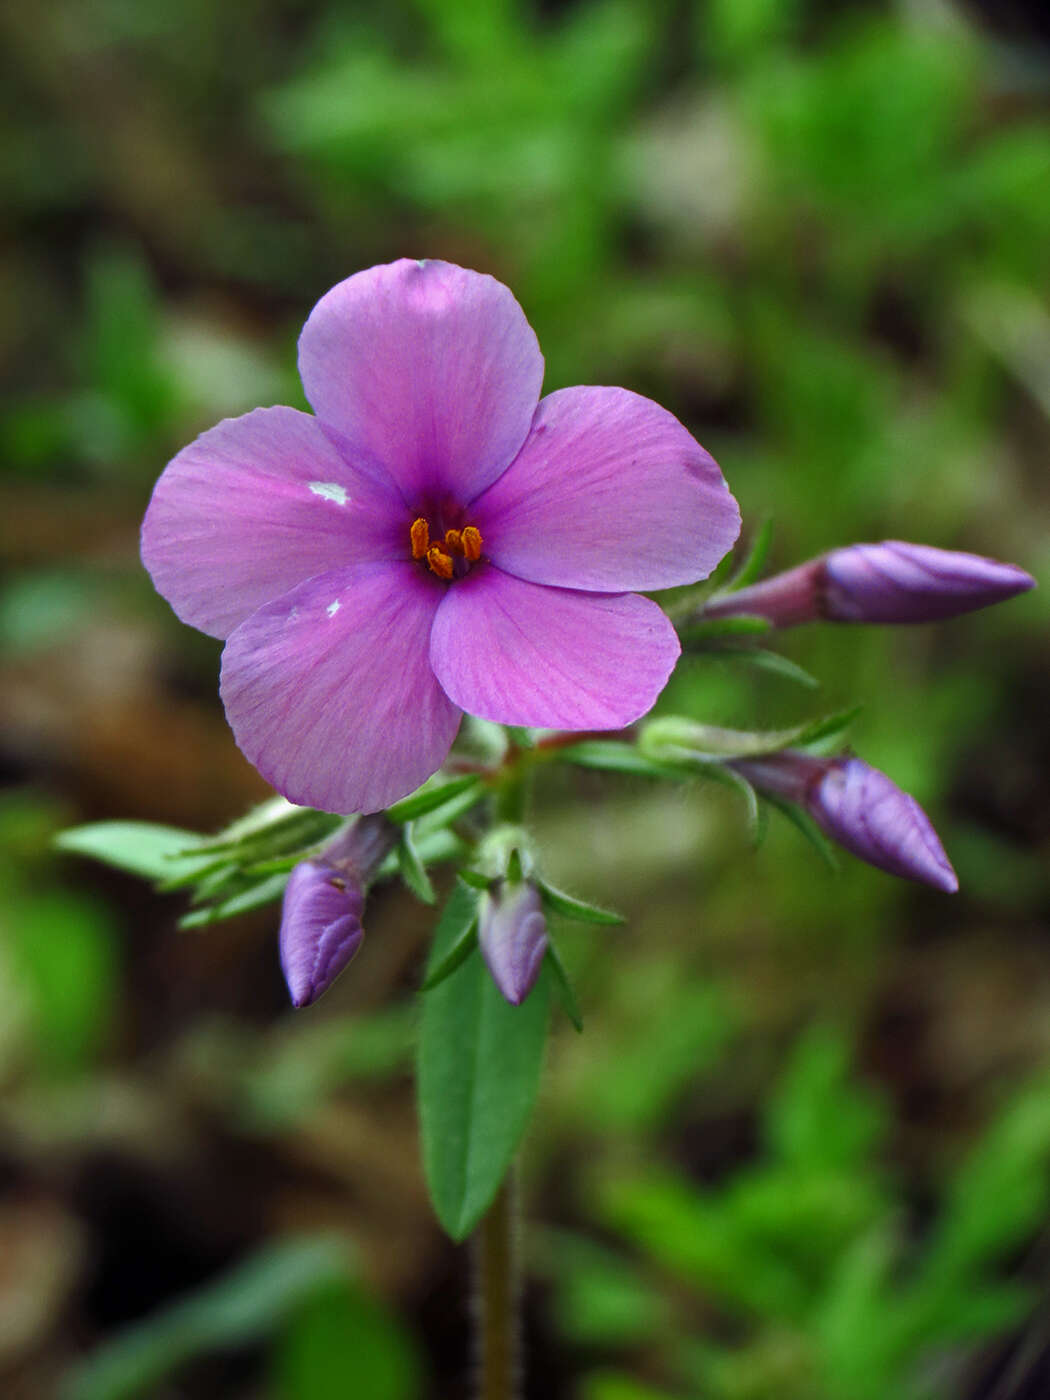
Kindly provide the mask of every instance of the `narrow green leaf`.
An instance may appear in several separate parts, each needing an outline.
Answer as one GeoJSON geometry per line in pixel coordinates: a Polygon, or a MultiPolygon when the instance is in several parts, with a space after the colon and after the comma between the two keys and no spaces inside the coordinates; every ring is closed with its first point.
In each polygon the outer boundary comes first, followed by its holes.
{"type": "Polygon", "coordinates": [[[242,863],[269,858],[312,847],[324,840],[345,824],[345,818],[313,809],[295,806],[281,797],[263,803],[214,837],[203,840],[200,848],[203,852],[230,855],[242,863]]]}
{"type": "Polygon", "coordinates": [[[208,887],[224,874],[237,874],[237,867],[232,865],[228,856],[224,856],[217,858],[189,858],[185,863],[181,862],[182,872],[156,883],[157,890],[162,893],[170,893],[193,886],[201,886],[208,887]]]}
{"type": "Polygon", "coordinates": [[[846,732],[862,712],[864,706],[858,705],[812,721],[792,741],[793,746],[811,749],[818,748],[825,752],[831,747],[837,746],[846,732]]]}
{"type": "Polygon", "coordinates": [[[548,936],[546,959],[550,964],[565,1012],[577,1032],[583,1033],[583,1021],[572,985],[559,952],[553,940],[548,936]]]}
{"type": "MultiPolygon", "coordinates": [[[[517,1009],[504,1002],[480,957],[471,957],[424,998],[417,1064],[424,1165],[429,1190],[440,1222],[453,1238],[460,1241],[472,1230],[493,1199],[509,1167],[530,1116],[539,1083],[548,1021],[550,978],[544,969],[527,1000],[517,1009]]],[[[474,894],[458,883],[440,920],[435,937],[432,967],[445,958],[474,914],[474,894]]]]}
{"type": "Polygon", "coordinates": [[[179,920],[178,927],[188,929],[205,926],[228,919],[275,901],[280,898],[287,883],[287,874],[280,873],[269,877],[240,892],[214,904],[191,910],[179,920]]]}
{"type": "Polygon", "coordinates": [[[475,775],[467,775],[462,777],[433,784],[426,784],[414,793],[387,809],[386,817],[399,825],[439,809],[451,800],[479,788],[478,797],[482,796],[480,779],[475,775]]]}
{"type": "Polygon", "coordinates": [[[477,918],[475,914],[446,955],[427,974],[420,991],[427,992],[435,988],[460,967],[477,945],[477,918]]]}
{"type": "Polygon", "coordinates": [[[758,797],[752,784],[734,770],[719,762],[712,762],[704,765],[702,774],[731,788],[741,796],[745,804],[749,839],[757,844],[760,823],[758,797]]]}
{"type": "Polygon", "coordinates": [[[776,795],[764,793],[763,800],[782,813],[802,834],[814,847],[824,862],[832,872],[837,874],[840,869],[839,860],[831,844],[816,823],[804,809],[776,795]]]}
{"type": "Polygon", "coordinates": [[[771,624],[766,618],[755,615],[742,614],[737,616],[704,618],[684,623],[678,628],[683,644],[691,650],[701,649],[709,643],[719,643],[724,640],[763,634],[772,630],[771,624]]]}
{"type": "Polygon", "coordinates": [[[623,916],[576,898],[557,888],[542,879],[536,879],[543,903],[551,910],[571,920],[604,925],[622,925],[625,921],[623,916]]]}
{"type": "Polygon", "coordinates": [[[350,1263],[344,1244],[333,1239],[291,1239],[275,1244],[221,1276],[218,1280],[119,1333],[70,1371],[61,1389],[62,1400],[128,1400],[158,1393],[164,1379],[177,1367],[195,1357],[223,1347],[241,1347],[266,1336],[301,1304],[349,1275],[350,1263]]]}
{"type": "Polygon", "coordinates": [[[613,741],[595,740],[581,742],[558,750],[557,757],[561,760],[594,769],[656,778],[681,777],[681,770],[674,765],[653,759],[639,752],[634,746],[613,741]]]}
{"type": "Polygon", "coordinates": [[[436,897],[432,884],[412,838],[411,822],[405,824],[397,851],[399,869],[404,881],[420,900],[428,904],[434,904],[436,897]]]}
{"type": "Polygon", "coordinates": [[[748,552],[741,565],[728,584],[727,591],[737,591],[756,581],[764,569],[773,537],[773,522],[771,518],[766,518],[759,527],[753,538],[748,552]]]}
{"type": "Polygon", "coordinates": [[[749,664],[759,669],[763,669],[812,689],[819,688],[821,682],[796,663],[779,653],[762,648],[742,647],[726,648],[721,649],[720,655],[749,664]]]}
{"type": "Polygon", "coordinates": [[[161,825],[135,821],[108,821],[84,825],[61,832],[55,837],[55,845],[61,850],[92,858],[125,871],[154,881],[181,876],[189,872],[203,870],[211,863],[192,849],[201,845],[202,838],[196,833],[161,825]]]}

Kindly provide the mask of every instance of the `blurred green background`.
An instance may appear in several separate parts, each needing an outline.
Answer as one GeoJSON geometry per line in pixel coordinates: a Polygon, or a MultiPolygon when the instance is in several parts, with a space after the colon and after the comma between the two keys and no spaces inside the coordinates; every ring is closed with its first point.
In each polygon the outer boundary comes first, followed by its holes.
{"type": "MultiPolygon", "coordinates": [[[[303,404],[293,362],[297,330],[319,294],[353,270],[403,255],[441,257],[496,274],[516,291],[547,353],[547,384],[620,383],[667,404],[718,457],[752,529],[772,515],[776,567],[848,540],[900,537],[1007,557],[1047,579],[1050,419],[1050,23],[1040,0],[959,8],[943,0],[392,0],[385,8],[321,0],[51,1],[1,6],[0,535],[0,1386],[9,1400],[462,1398],[470,1380],[467,1258],[440,1237],[421,1186],[410,1070],[417,979],[433,915],[402,890],[375,891],[365,952],[317,1009],[291,1014],[277,967],[275,909],[210,929],[177,932],[179,900],[53,852],[52,835],[70,822],[128,816],[211,830],[267,791],[233,746],[216,694],[219,645],[179,625],[137,563],[137,525],[162,464],[199,430],[263,402],[303,404]]],[[[552,774],[536,815],[552,878],[629,914],[625,930],[565,931],[588,1029],[558,1028],[525,1161],[528,1396],[589,1400],[1037,1400],[1050,1394],[1050,698],[1046,588],[983,615],[916,631],[811,628],[785,638],[785,653],[823,679],[821,690],[718,660],[684,663],[664,703],[715,723],[777,725],[864,700],[856,746],[927,806],[964,887],[949,900],[845,860],[837,878],[778,819],[756,853],[732,794],[700,785],[672,794],[627,778],[552,774]]]]}

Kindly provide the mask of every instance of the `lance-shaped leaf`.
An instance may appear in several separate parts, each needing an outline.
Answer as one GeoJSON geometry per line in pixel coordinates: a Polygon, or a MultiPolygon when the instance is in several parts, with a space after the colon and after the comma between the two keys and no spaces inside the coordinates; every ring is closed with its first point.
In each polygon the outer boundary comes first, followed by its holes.
{"type": "MultiPolygon", "coordinates": [[[[463,964],[424,998],[418,1057],[418,1080],[425,1174],[433,1203],[442,1225],[454,1239],[461,1240],[472,1230],[493,1199],[509,1167],[529,1119],[538,1087],[548,1021],[550,974],[544,970],[527,1000],[519,1007],[511,1007],[498,992],[480,956],[472,951],[463,964]]],[[[475,918],[475,895],[466,886],[457,885],[437,927],[431,966],[437,968],[475,918]]]]}
{"type": "Polygon", "coordinates": [[[85,856],[153,881],[202,872],[213,863],[209,858],[197,854],[195,848],[201,845],[202,839],[197,833],[141,821],[104,821],[68,829],[55,836],[55,844],[61,850],[85,856]]]}

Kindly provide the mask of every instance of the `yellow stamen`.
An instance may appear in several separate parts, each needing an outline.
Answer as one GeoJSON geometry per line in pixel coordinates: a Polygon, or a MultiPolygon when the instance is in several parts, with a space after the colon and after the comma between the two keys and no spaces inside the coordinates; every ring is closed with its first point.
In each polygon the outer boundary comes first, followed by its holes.
{"type": "Polygon", "coordinates": [[[426,556],[428,565],[437,576],[445,580],[451,580],[454,575],[454,566],[452,558],[442,550],[440,546],[435,545],[428,548],[426,556]]]}
{"type": "Polygon", "coordinates": [[[461,531],[456,529],[450,529],[446,531],[444,544],[449,553],[463,555],[462,536],[461,531]]]}
{"type": "Polygon", "coordinates": [[[429,525],[425,518],[420,517],[414,520],[410,528],[410,537],[413,559],[421,559],[427,556],[429,547],[429,525]]]}
{"type": "Polygon", "coordinates": [[[481,533],[475,526],[467,525],[461,533],[461,545],[463,553],[468,561],[475,562],[480,558],[483,544],[481,533]]]}

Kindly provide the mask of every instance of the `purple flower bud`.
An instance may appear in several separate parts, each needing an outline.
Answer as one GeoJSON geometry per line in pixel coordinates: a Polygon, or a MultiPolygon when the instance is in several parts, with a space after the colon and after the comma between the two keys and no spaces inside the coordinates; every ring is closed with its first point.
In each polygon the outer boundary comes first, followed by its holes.
{"type": "Polygon", "coordinates": [[[940,620],[994,604],[1034,587],[1035,580],[1020,567],[976,555],[897,541],[885,541],[879,544],[858,544],[832,551],[824,558],[823,613],[832,620],[883,623],[917,623],[940,620]]]}
{"type": "Polygon", "coordinates": [[[704,609],[703,617],[761,616],[780,629],[819,619],[841,622],[890,623],[902,624],[937,621],[997,603],[1033,587],[1036,581],[1020,567],[976,555],[897,541],[845,546],[713,602],[704,609]]]}
{"type": "Polygon", "coordinates": [[[303,1007],[316,1001],[328,988],[357,952],[363,939],[361,919],[364,897],[361,885],[329,864],[307,859],[292,870],[285,892],[279,939],[281,965],[294,1006],[303,1007]]]}
{"type": "Polygon", "coordinates": [[[547,946],[547,931],[540,897],[536,887],[527,882],[512,884],[502,880],[490,893],[482,895],[479,907],[479,944],[489,971],[500,992],[511,1005],[521,1005],[537,980],[547,946]]]}
{"type": "Polygon", "coordinates": [[[853,757],[821,758],[787,751],[760,759],[736,761],[732,766],[759,789],[798,803],[806,809],[826,835],[864,861],[897,876],[925,883],[948,893],[958,890],[958,879],[931,824],[919,804],[880,771],[853,757]]]}
{"type": "Polygon", "coordinates": [[[366,882],[397,841],[397,827],[382,814],[359,817],[336,836],[315,859],[305,860],[294,867],[286,887],[279,938],[281,964],[294,1007],[303,1007],[317,1001],[356,954],[363,939],[362,916],[366,882]]]}

